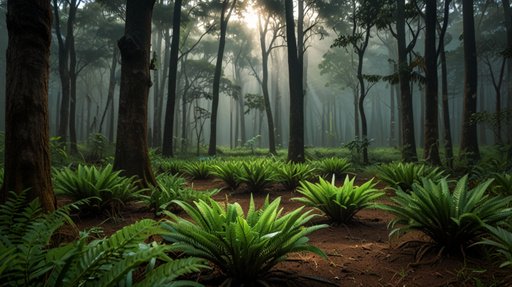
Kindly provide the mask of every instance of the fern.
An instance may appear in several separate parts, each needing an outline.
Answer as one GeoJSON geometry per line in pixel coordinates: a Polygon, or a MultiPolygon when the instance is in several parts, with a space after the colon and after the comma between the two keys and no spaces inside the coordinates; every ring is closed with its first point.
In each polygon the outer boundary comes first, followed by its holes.
{"type": "Polygon", "coordinates": [[[94,166],[87,166],[79,165],[76,170],[66,168],[55,172],[55,188],[57,192],[67,196],[74,200],[79,200],[87,198],[91,199],[90,204],[81,208],[82,213],[90,213],[105,212],[112,216],[119,216],[123,207],[128,203],[142,199],[141,194],[145,190],[139,188],[135,181],[135,177],[129,178],[120,175],[121,171],[113,171],[112,165],[108,165],[103,168],[97,168],[94,166]]]}
{"type": "Polygon", "coordinates": [[[334,176],[339,178],[343,177],[349,173],[351,169],[351,165],[350,161],[344,158],[337,158],[331,157],[333,158],[327,158],[320,161],[316,163],[316,169],[319,175],[325,178],[331,178],[334,176]]]}
{"type": "Polygon", "coordinates": [[[206,201],[200,200],[192,205],[184,202],[177,202],[193,220],[189,221],[170,213],[171,220],[164,222],[164,226],[169,232],[163,237],[187,255],[206,259],[218,267],[224,274],[228,280],[232,280],[238,284],[253,282],[262,278],[269,273],[272,267],[285,259],[288,253],[304,251],[312,252],[325,257],[324,253],[319,249],[309,244],[307,235],[319,229],[327,227],[326,225],[305,226],[314,216],[311,211],[303,212],[303,207],[283,215],[279,197],[269,204],[268,197],[261,209],[256,210],[252,196],[246,216],[238,203],[230,204],[224,207],[213,200],[206,201]]]}
{"type": "Polygon", "coordinates": [[[82,233],[79,239],[62,246],[51,248],[49,243],[55,231],[65,223],[70,221],[68,213],[76,205],[70,205],[48,214],[42,212],[37,199],[26,206],[24,194],[18,195],[11,193],[6,203],[0,206],[0,281],[3,286],[115,286],[137,267],[148,262],[158,259],[163,262],[155,269],[150,271],[146,276],[156,276],[151,274],[169,275],[168,278],[158,278],[164,283],[181,283],[175,280],[178,276],[204,268],[203,262],[198,259],[185,259],[176,261],[169,258],[166,253],[170,251],[175,251],[174,247],[152,243],[147,245],[143,242],[152,236],[167,233],[160,226],[159,222],[147,219],[125,227],[107,238],[89,242],[88,233],[82,233]],[[5,228],[7,223],[11,223],[10,228],[5,228]]]}
{"type": "Polygon", "coordinates": [[[438,167],[433,167],[422,164],[397,162],[399,163],[394,163],[384,164],[376,167],[377,173],[377,177],[388,184],[392,188],[396,190],[400,189],[407,192],[411,191],[413,183],[421,183],[423,177],[424,178],[437,182],[438,182],[447,177],[444,171],[438,167]]]}
{"type": "Polygon", "coordinates": [[[304,163],[287,163],[280,165],[277,169],[277,181],[283,185],[286,189],[290,190],[294,190],[300,183],[302,181],[308,180],[312,176],[315,169],[308,164],[304,163]]]}

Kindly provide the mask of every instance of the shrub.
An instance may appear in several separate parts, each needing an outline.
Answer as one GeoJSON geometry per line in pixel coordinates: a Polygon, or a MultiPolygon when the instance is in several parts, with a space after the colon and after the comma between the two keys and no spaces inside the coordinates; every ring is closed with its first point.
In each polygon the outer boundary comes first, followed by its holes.
{"type": "Polygon", "coordinates": [[[87,166],[79,165],[77,170],[66,168],[55,172],[54,176],[55,190],[59,193],[68,196],[73,200],[79,200],[87,198],[93,198],[86,206],[82,206],[81,212],[95,212],[99,211],[106,212],[112,216],[119,216],[122,208],[128,203],[141,199],[141,194],[144,190],[139,188],[134,178],[129,178],[121,176],[119,171],[113,171],[112,165],[108,165],[103,168],[97,168],[94,166],[87,166]]]}
{"type": "Polygon", "coordinates": [[[421,183],[421,178],[426,178],[431,180],[437,182],[446,177],[445,172],[438,167],[433,167],[423,164],[409,163],[396,162],[382,165],[376,167],[377,173],[377,177],[381,180],[385,182],[391,187],[395,189],[401,189],[404,191],[410,191],[412,187],[413,183],[421,183]]]}
{"type": "Polygon", "coordinates": [[[188,162],[184,164],[183,168],[183,172],[187,175],[196,180],[207,179],[210,177],[211,173],[211,162],[207,161],[196,161],[192,162],[188,162]]]}
{"type": "Polygon", "coordinates": [[[287,163],[279,166],[276,170],[276,174],[277,182],[281,183],[287,189],[292,190],[296,188],[302,180],[308,180],[312,176],[315,169],[308,164],[304,163],[295,164],[297,163],[287,163]]]}
{"type": "Polygon", "coordinates": [[[187,163],[185,161],[172,159],[172,160],[166,158],[156,157],[152,160],[152,165],[157,172],[161,173],[165,173],[175,175],[180,175],[184,173],[184,167],[187,163]]]}
{"type": "Polygon", "coordinates": [[[240,162],[236,161],[226,162],[217,164],[212,167],[213,170],[212,173],[218,180],[224,182],[229,189],[233,190],[237,189],[240,184],[240,180],[239,175],[241,171],[241,166],[240,162]]]}
{"type": "Polygon", "coordinates": [[[492,197],[485,194],[492,180],[489,180],[469,190],[467,183],[469,177],[465,176],[457,182],[455,188],[451,192],[446,179],[441,179],[438,184],[429,179],[423,179],[422,184],[413,184],[411,194],[398,190],[395,197],[391,198],[393,205],[383,205],[379,207],[397,216],[388,224],[391,229],[390,235],[403,233],[413,229],[423,232],[433,240],[434,244],[449,252],[457,251],[466,247],[476,239],[485,231],[483,224],[494,225],[512,215],[512,208],[506,208],[512,198],[492,197]]]}
{"type": "Polygon", "coordinates": [[[253,161],[251,162],[243,162],[241,166],[242,168],[239,177],[240,183],[245,184],[249,191],[249,192],[254,193],[262,192],[271,186],[275,182],[276,176],[274,169],[270,162],[266,161],[253,161]]]}
{"type": "Polygon", "coordinates": [[[160,215],[163,210],[176,210],[176,205],[172,203],[174,200],[178,200],[191,203],[200,199],[206,200],[218,192],[218,190],[206,191],[197,191],[191,188],[185,188],[185,179],[172,175],[162,175],[157,176],[158,187],[152,188],[150,196],[144,196],[145,200],[151,209],[155,211],[155,214],[160,215]]]}
{"type": "Polygon", "coordinates": [[[163,225],[169,232],[163,237],[186,254],[205,259],[216,265],[227,278],[224,286],[231,284],[237,286],[247,283],[253,283],[262,280],[276,264],[286,259],[287,254],[295,252],[308,251],[325,257],[324,253],[319,249],[309,244],[307,235],[319,229],[327,227],[326,225],[303,226],[316,216],[309,211],[303,212],[303,207],[283,215],[280,206],[280,197],[269,204],[268,197],[261,209],[256,210],[252,196],[249,207],[245,216],[241,206],[237,203],[222,206],[213,200],[194,202],[194,205],[182,202],[177,202],[193,220],[189,221],[175,215],[168,214],[172,218],[163,225]]]}
{"type": "Polygon", "coordinates": [[[331,183],[319,177],[319,183],[301,182],[298,192],[305,197],[294,198],[293,200],[297,201],[320,210],[332,220],[337,223],[344,223],[350,221],[357,212],[364,208],[371,207],[374,203],[372,202],[384,194],[384,193],[373,187],[377,184],[373,183],[373,179],[366,182],[359,186],[354,186],[355,177],[351,179],[347,176],[344,181],[341,187],[335,187],[334,176],[331,183]]]}
{"type": "Polygon", "coordinates": [[[350,170],[351,166],[350,161],[344,158],[335,158],[333,157],[331,158],[324,159],[316,163],[316,168],[320,176],[326,178],[330,178],[333,176],[340,178],[344,177],[350,170]]]}
{"type": "MultiPolygon", "coordinates": [[[[154,235],[166,233],[155,220],[146,219],[125,227],[108,238],[90,241],[89,232],[82,232],[78,240],[58,247],[51,248],[51,239],[55,232],[67,222],[71,223],[68,214],[70,205],[51,213],[43,213],[37,199],[27,205],[25,196],[11,193],[6,203],[0,206],[0,279],[3,286],[115,286],[124,281],[129,282],[134,269],[146,263],[150,263],[142,275],[142,280],[137,286],[155,286],[155,284],[186,283],[185,281],[176,281],[177,276],[197,271],[205,266],[201,260],[192,258],[173,260],[165,254],[176,249],[172,246],[160,245],[155,242],[144,244],[145,240],[154,235]],[[157,260],[162,263],[156,265],[151,263],[157,260]]],[[[191,286],[196,286],[195,282],[190,282],[191,286]]]]}

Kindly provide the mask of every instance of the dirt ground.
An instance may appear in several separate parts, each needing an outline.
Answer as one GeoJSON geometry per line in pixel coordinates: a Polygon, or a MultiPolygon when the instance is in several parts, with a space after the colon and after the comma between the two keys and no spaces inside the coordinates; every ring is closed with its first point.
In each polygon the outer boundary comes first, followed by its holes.
{"type": "MultiPolygon", "coordinates": [[[[441,286],[512,286],[511,276],[505,270],[497,268],[491,259],[480,256],[467,256],[465,261],[462,257],[444,257],[440,260],[436,260],[436,254],[426,254],[418,263],[415,258],[417,247],[402,246],[406,241],[428,240],[419,233],[408,234],[399,238],[389,238],[387,225],[393,216],[383,211],[366,209],[356,214],[355,222],[345,225],[332,225],[328,228],[317,231],[309,236],[311,243],[320,248],[329,256],[327,260],[309,253],[291,254],[286,261],[277,265],[275,269],[299,278],[298,282],[304,286],[426,286],[430,287],[441,286]]],[[[107,235],[122,227],[144,217],[154,218],[153,214],[137,206],[133,206],[124,212],[123,219],[115,222],[111,220],[87,219],[78,222],[79,228],[88,228],[96,225],[102,227],[107,235]]],[[[254,195],[255,204],[260,205],[268,193],[271,200],[281,196],[281,204],[285,212],[297,208],[300,204],[289,199],[300,195],[277,186],[268,192],[254,195]]],[[[249,194],[242,192],[233,193],[222,191],[214,197],[219,201],[239,202],[243,207],[248,206],[249,194]]],[[[222,184],[210,180],[193,182],[194,189],[203,190],[222,187],[222,184]]],[[[318,216],[313,223],[328,223],[327,218],[318,216]]]]}

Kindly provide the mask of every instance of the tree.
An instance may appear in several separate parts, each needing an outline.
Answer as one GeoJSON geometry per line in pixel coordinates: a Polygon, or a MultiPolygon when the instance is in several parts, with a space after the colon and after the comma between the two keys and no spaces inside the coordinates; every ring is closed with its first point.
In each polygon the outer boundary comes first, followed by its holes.
{"type": "Polygon", "coordinates": [[[405,161],[416,161],[417,159],[416,145],[414,133],[414,126],[413,109],[412,96],[410,87],[411,69],[409,66],[407,59],[407,55],[412,49],[413,45],[410,44],[406,47],[405,18],[406,20],[405,7],[405,0],[397,0],[396,13],[396,34],[398,50],[398,67],[400,87],[402,130],[402,159],[405,161]]]}
{"type": "Polygon", "coordinates": [[[216,66],[213,83],[213,89],[212,106],[210,124],[210,138],[208,151],[208,155],[212,156],[216,154],[217,140],[217,120],[219,99],[220,89],[220,83],[222,75],[222,67],[224,52],[226,41],[226,37],[228,24],[232,14],[239,0],[223,0],[221,5],[220,24],[220,30],[219,43],[217,55],[216,66]]]}
{"type": "Polygon", "coordinates": [[[437,54],[436,39],[437,17],[437,0],[426,0],[425,13],[425,56],[424,54],[426,83],[425,84],[425,104],[426,108],[425,117],[425,128],[424,157],[427,162],[436,165],[440,165],[438,127],[438,90],[437,67],[437,54]]]}
{"type": "Polygon", "coordinates": [[[464,65],[465,70],[464,79],[464,101],[463,114],[462,133],[460,151],[460,156],[466,159],[470,164],[476,162],[480,157],[477,134],[477,125],[472,119],[472,115],[477,112],[477,85],[478,77],[477,64],[476,43],[475,36],[474,13],[473,0],[463,1],[463,25],[464,65]]]}
{"type": "Polygon", "coordinates": [[[304,149],[304,100],[302,72],[302,63],[299,56],[300,52],[297,47],[297,40],[295,34],[295,24],[294,17],[293,0],[285,0],[285,10],[286,32],[288,56],[289,85],[290,97],[290,120],[288,152],[288,161],[295,162],[304,162],[305,158],[304,149]]]}
{"type": "Polygon", "coordinates": [[[51,8],[49,0],[8,0],[7,5],[7,22],[9,42],[6,55],[7,69],[6,102],[5,166],[4,183],[1,194],[1,202],[5,201],[8,191],[22,192],[27,190],[28,200],[39,198],[42,207],[47,211],[54,211],[56,204],[55,197],[52,190],[50,160],[48,110],[48,89],[49,63],[51,36],[51,8]]]}
{"type": "MultiPolygon", "coordinates": [[[[508,111],[512,113],[512,12],[510,6],[510,0],[502,0],[503,9],[507,36],[507,47],[505,51],[505,56],[507,59],[508,83],[507,90],[508,96],[507,100],[508,104],[508,111]]],[[[512,146],[512,124],[509,124],[507,129],[508,139],[507,137],[508,145],[512,146]]],[[[508,159],[512,161],[512,147],[509,147],[508,155],[508,159]]]]}
{"type": "Polygon", "coordinates": [[[140,1],[136,0],[127,0],[126,13],[125,34],[118,42],[121,55],[121,78],[116,148],[114,166],[116,170],[122,170],[125,175],[138,177],[142,186],[156,185],[156,181],[151,168],[148,153],[148,147],[147,114],[149,89],[151,85],[150,70],[150,54],[151,24],[152,12],[155,0],[140,1]]]}
{"type": "Polygon", "coordinates": [[[174,128],[173,120],[174,120],[177,86],[177,74],[178,66],[179,46],[180,38],[181,18],[182,0],[176,0],[174,4],[173,19],[173,33],[171,45],[171,49],[169,63],[168,95],[168,98],[166,106],[165,121],[162,149],[162,155],[172,157],[174,148],[174,142],[173,138],[174,128]]]}

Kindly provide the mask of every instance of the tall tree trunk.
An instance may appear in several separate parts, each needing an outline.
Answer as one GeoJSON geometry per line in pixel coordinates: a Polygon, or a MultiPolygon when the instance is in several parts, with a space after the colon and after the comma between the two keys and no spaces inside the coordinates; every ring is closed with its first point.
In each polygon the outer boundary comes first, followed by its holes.
{"type": "Polygon", "coordinates": [[[397,21],[396,25],[398,50],[398,63],[400,87],[400,95],[401,99],[400,103],[401,107],[400,112],[401,112],[402,140],[402,160],[407,161],[417,161],[417,156],[414,129],[414,122],[412,98],[410,87],[410,70],[407,59],[407,51],[405,41],[405,0],[397,0],[397,21]]]}
{"type": "Polygon", "coordinates": [[[235,7],[237,0],[232,0],[232,2],[229,0],[224,0],[222,5],[222,9],[220,23],[220,33],[219,44],[216,63],[213,83],[212,98],[212,106],[210,122],[210,138],[209,142],[208,155],[212,156],[216,155],[217,141],[217,120],[218,110],[220,91],[220,82],[222,74],[222,67],[224,52],[226,41],[227,28],[230,17],[235,7]]]}
{"type": "Polygon", "coordinates": [[[57,134],[62,142],[66,142],[67,136],[69,116],[70,88],[70,77],[68,67],[69,51],[68,53],[67,42],[63,38],[61,29],[60,24],[60,18],[58,0],[53,0],[53,7],[55,19],[54,21],[55,25],[55,32],[57,37],[58,43],[58,56],[59,62],[58,66],[62,92],[61,97],[61,101],[59,113],[59,124],[57,134]]]}
{"type": "Polygon", "coordinates": [[[168,83],[168,77],[170,66],[170,54],[171,38],[169,34],[169,29],[165,29],[164,36],[164,55],[163,60],[162,75],[160,83],[158,95],[155,100],[156,100],[154,110],[153,135],[153,142],[158,146],[162,146],[162,119],[165,87],[165,84],[168,83]]]}
{"type": "MultiPolygon", "coordinates": [[[[512,13],[509,0],[502,0],[504,15],[507,37],[507,48],[506,52],[507,62],[507,70],[508,76],[507,83],[507,109],[509,113],[512,113],[512,13]]],[[[508,160],[512,162],[512,123],[509,121],[507,124],[507,144],[509,145],[508,156],[508,160]]]]}
{"type": "MultiPolygon", "coordinates": [[[[113,110],[114,95],[116,83],[116,73],[118,57],[118,46],[114,43],[113,47],[113,52],[112,57],[109,74],[109,81],[107,99],[106,105],[102,115],[98,129],[98,133],[102,133],[104,121],[107,113],[109,109],[113,110]]],[[[109,136],[109,142],[113,143],[114,139],[109,136]]]]}
{"type": "Polygon", "coordinates": [[[290,124],[289,135],[288,160],[292,162],[304,162],[305,158],[304,151],[304,108],[303,104],[304,100],[302,81],[302,68],[299,55],[300,52],[297,48],[297,43],[295,35],[295,26],[293,14],[293,0],[285,0],[286,20],[286,29],[288,56],[289,82],[290,96],[290,124]]]}
{"type": "MultiPolygon", "coordinates": [[[[157,113],[159,102],[160,93],[164,92],[160,90],[160,74],[159,67],[155,66],[153,69],[153,83],[152,87],[153,89],[153,105],[152,114],[153,116],[152,129],[150,132],[150,136],[149,143],[151,147],[155,148],[160,147],[161,141],[158,137],[160,130],[159,124],[157,118],[157,113]]],[[[156,35],[156,39],[153,39],[153,52],[152,59],[157,63],[163,63],[161,57],[162,53],[161,49],[163,36],[161,30],[157,30],[155,33],[156,35]]]]}
{"type": "Polygon", "coordinates": [[[8,33],[8,45],[6,53],[6,102],[5,167],[4,181],[0,196],[0,201],[4,202],[7,198],[9,190],[18,193],[27,190],[27,200],[39,198],[42,206],[46,211],[53,211],[57,205],[52,189],[50,161],[49,132],[48,103],[48,90],[50,46],[52,34],[51,30],[52,20],[50,0],[8,0],[7,5],[7,13],[6,18],[8,33]]]}
{"type": "Polygon", "coordinates": [[[442,106],[444,134],[444,143],[446,163],[449,168],[453,168],[453,148],[451,131],[450,116],[448,93],[448,77],[446,56],[445,47],[445,36],[448,25],[451,0],[445,0],[444,6],[443,19],[443,24],[440,31],[439,40],[438,53],[440,57],[441,65],[441,77],[442,81],[441,85],[442,97],[442,106]]]}
{"type": "Polygon", "coordinates": [[[442,87],[442,102],[443,116],[444,138],[444,143],[446,162],[448,167],[451,168],[453,167],[453,147],[451,131],[450,116],[449,102],[448,95],[448,76],[446,59],[446,55],[444,45],[444,40],[442,37],[439,41],[443,41],[443,45],[441,47],[441,51],[440,55],[441,59],[442,87]]]}
{"type": "MultiPolygon", "coordinates": [[[[178,65],[179,43],[180,37],[181,15],[182,0],[176,0],[175,2],[173,16],[173,31],[169,64],[168,94],[168,97],[166,107],[164,125],[164,131],[162,148],[162,155],[172,157],[174,149],[174,141],[173,137],[174,129],[174,120],[176,99],[177,87],[177,73],[178,65]]],[[[185,111],[186,105],[185,98],[183,98],[183,110],[184,118],[186,113],[185,111]]],[[[182,124],[185,125],[185,117],[182,124]]],[[[182,130],[182,137],[184,133],[182,130]]]]}
{"type": "Polygon", "coordinates": [[[359,83],[359,88],[360,92],[358,104],[358,107],[361,120],[361,128],[363,145],[361,150],[362,154],[362,160],[364,164],[368,164],[369,160],[368,155],[368,150],[367,146],[368,140],[368,134],[367,121],[365,112],[364,107],[364,102],[367,92],[363,75],[362,71],[363,67],[364,56],[369,40],[370,36],[370,32],[371,26],[366,28],[364,43],[357,49],[358,59],[358,63],[357,76],[359,83]]]}
{"type": "Polygon", "coordinates": [[[269,139],[269,152],[274,155],[278,154],[277,153],[275,143],[275,137],[274,122],[270,100],[269,85],[269,77],[268,64],[271,47],[267,48],[266,39],[268,28],[270,16],[267,16],[263,28],[261,25],[261,18],[260,18],[258,27],[259,27],[260,44],[262,59],[262,77],[261,84],[263,93],[265,110],[267,118],[268,133],[269,139]]]}
{"type": "Polygon", "coordinates": [[[425,53],[424,57],[425,61],[425,72],[426,76],[425,93],[425,109],[424,148],[424,157],[426,161],[434,165],[440,165],[441,163],[439,155],[439,141],[438,118],[438,90],[437,67],[436,31],[437,23],[437,0],[426,0],[425,31],[425,53]]]}
{"type": "Polygon", "coordinates": [[[477,112],[477,84],[478,80],[477,75],[477,62],[475,34],[474,19],[474,9],[472,0],[463,1],[463,23],[464,45],[464,65],[465,69],[464,86],[464,103],[461,144],[461,157],[465,158],[470,164],[472,164],[479,160],[480,156],[478,144],[477,130],[477,126],[475,122],[471,120],[471,116],[477,112]]]}
{"type": "Polygon", "coordinates": [[[152,171],[148,154],[147,137],[148,139],[147,122],[148,94],[151,83],[149,64],[150,59],[151,27],[152,12],[155,1],[151,0],[142,1],[134,0],[127,0],[126,13],[125,34],[118,42],[122,60],[119,111],[114,169],[123,171],[126,176],[137,176],[141,181],[141,186],[156,186],[156,181],[152,171]]]}
{"type": "MultiPolygon", "coordinates": [[[[70,88],[70,96],[69,119],[70,150],[71,154],[78,154],[77,142],[76,121],[76,116],[77,90],[77,72],[76,67],[77,63],[75,45],[74,34],[73,29],[74,31],[73,25],[69,25],[68,29],[71,28],[71,32],[68,32],[68,37],[65,42],[69,43],[68,47],[69,51],[69,66],[70,88]]],[[[73,0],[70,9],[76,5],[76,0],[73,0]]]]}

